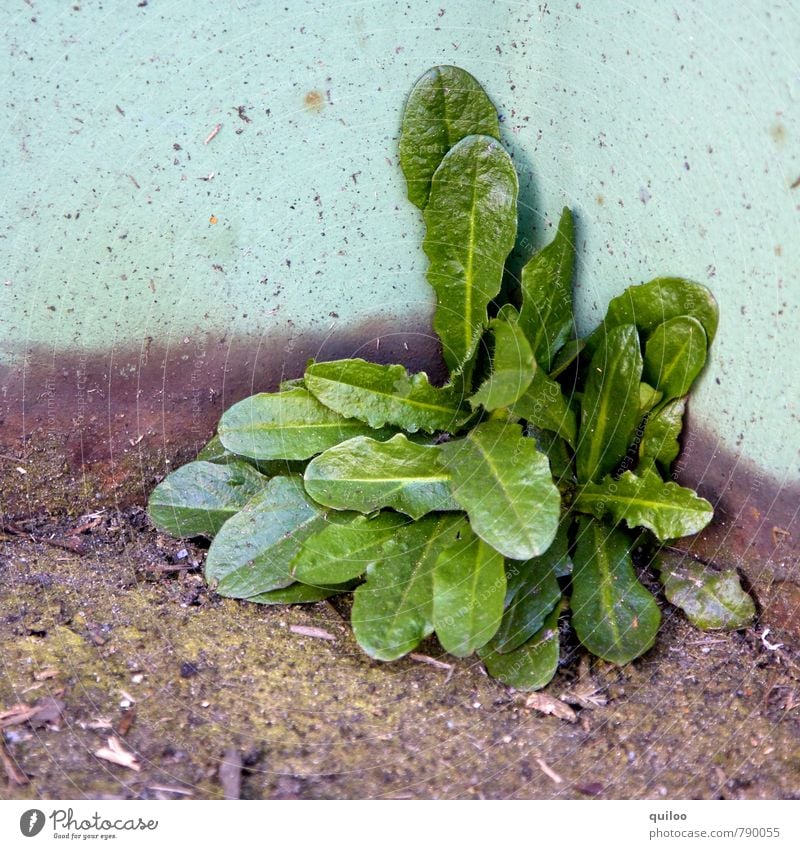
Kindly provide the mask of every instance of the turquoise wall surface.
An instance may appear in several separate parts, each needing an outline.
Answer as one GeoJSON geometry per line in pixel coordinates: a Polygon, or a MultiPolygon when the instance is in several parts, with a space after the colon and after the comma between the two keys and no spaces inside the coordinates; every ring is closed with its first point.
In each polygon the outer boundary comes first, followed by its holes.
{"type": "Polygon", "coordinates": [[[800,265],[800,10],[795,2],[546,2],[254,2],[53,2],[4,0],[1,299],[2,359],[12,376],[28,365],[32,350],[85,356],[139,349],[152,342],[176,349],[209,332],[247,345],[296,332],[329,333],[376,318],[399,329],[428,328],[434,299],[426,283],[420,215],[407,201],[397,161],[398,124],[405,96],[416,78],[434,63],[461,64],[482,82],[501,112],[504,140],[521,173],[522,233],[529,246],[544,243],[563,204],[573,208],[579,225],[578,313],[582,331],[598,322],[609,299],[629,284],[665,274],[689,276],[712,287],[721,305],[721,325],[710,364],[692,403],[692,425],[713,434],[719,445],[785,483],[800,478],[798,272],[800,265]]]}

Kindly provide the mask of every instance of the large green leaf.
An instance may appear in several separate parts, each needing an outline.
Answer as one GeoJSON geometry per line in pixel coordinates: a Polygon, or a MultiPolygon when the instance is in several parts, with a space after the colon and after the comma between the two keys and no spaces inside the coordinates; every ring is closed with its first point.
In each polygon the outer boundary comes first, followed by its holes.
{"type": "Polygon", "coordinates": [[[667,599],[674,605],[683,610],[687,617],[696,627],[706,630],[733,630],[745,627],[753,620],[756,612],[753,600],[741,587],[738,575],[734,570],[719,572],[713,570],[701,563],[671,557],[661,568],[660,576],[667,599]]]}
{"type": "Polygon", "coordinates": [[[261,460],[279,459],[284,460],[301,460],[309,458],[342,441],[362,434],[386,439],[394,430],[376,431],[361,421],[344,417],[322,404],[306,389],[298,387],[284,392],[255,394],[234,405],[223,414],[219,426],[220,439],[225,448],[237,454],[261,460]]]}
{"type": "Polygon", "coordinates": [[[542,367],[536,366],[529,386],[511,408],[512,414],[526,420],[530,424],[542,429],[554,432],[567,441],[570,446],[575,447],[577,429],[575,413],[564,398],[560,385],[549,377],[542,367]]]}
{"type": "Polygon", "coordinates": [[[331,362],[313,363],[306,368],[305,383],[308,390],[327,407],[344,416],[363,421],[375,428],[392,425],[413,433],[421,429],[430,432],[441,430],[454,430],[464,415],[459,413],[461,398],[456,388],[452,386],[441,388],[431,386],[425,373],[410,375],[402,365],[381,365],[358,359],[348,359],[331,362]]]}
{"type": "MultiPolygon", "coordinates": [[[[221,595],[239,598],[247,598],[288,586],[294,582],[290,564],[306,540],[326,527],[328,520],[326,511],[307,497],[300,478],[276,477],[271,480],[263,491],[248,502],[242,510],[229,520],[215,538],[209,550],[205,567],[206,580],[217,583],[217,590],[221,595]]],[[[349,515],[354,521],[359,514],[353,513],[349,515]]]]}
{"type": "Polygon", "coordinates": [[[374,658],[387,661],[397,659],[415,648],[419,642],[433,632],[433,575],[435,564],[442,549],[450,543],[462,521],[459,516],[427,517],[397,529],[391,540],[386,544],[382,561],[369,565],[367,572],[367,581],[355,591],[351,619],[355,637],[365,652],[374,658]]]}
{"type": "Polygon", "coordinates": [[[559,659],[559,637],[558,622],[561,605],[556,605],[547,617],[541,630],[520,647],[508,653],[500,653],[492,648],[492,642],[477,651],[491,676],[520,691],[531,691],[540,689],[550,682],[557,671],[559,659]]]}
{"type": "Polygon", "coordinates": [[[426,446],[412,443],[401,433],[386,442],[378,442],[367,437],[358,437],[331,448],[310,462],[305,472],[304,479],[307,493],[320,503],[336,509],[353,510],[369,513],[385,507],[394,509],[416,518],[435,510],[460,510],[459,504],[455,502],[450,493],[450,475],[439,463],[441,452],[440,446],[426,446]]]}
{"type": "Polygon", "coordinates": [[[407,182],[409,199],[422,210],[427,204],[432,178],[442,159],[451,147],[467,135],[479,134],[499,138],[499,127],[497,111],[480,85],[470,74],[459,68],[445,65],[431,68],[416,83],[407,100],[403,117],[399,147],[400,164],[407,182]]]}
{"type": "Polygon", "coordinates": [[[650,335],[645,345],[643,374],[645,379],[663,393],[664,397],[669,399],[685,395],[705,364],[707,351],[707,337],[700,322],[689,316],[678,316],[657,326],[650,335]]]}
{"type": "Polygon", "coordinates": [[[190,537],[200,535],[212,536],[257,493],[264,489],[269,481],[251,466],[241,461],[234,461],[221,465],[205,461],[195,461],[187,464],[173,472],[156,487],[149,498],[148,511],[151,519],[158,528],[176,537],[190,537]]]}
{"type": "Polygon", "coordinates": [[[357,581],[351,581],[343,584],[328,586],[319,586],[295,583],[286,587],[259,594],[248,598],[246,601],[269,605],[305,604],[315,603],[336,595],[351,591],[357,586],[357,581]]]}
{"type": "Polygon", "coordinates": [[[639,388],[642,372],[642,359],[637,331],[634,325],[628,324],[611,329],[604,335],[591,360],[581,403],[581,423],[576,455],[576,468],[579,482],[594,481],[615,470],[625,456],[639,420],[639,388]]]}
{"type": "Polygon", "coordinates": [[[618,665],[623,665],[647,651],[654,643],[661,619],[660,611],[654,597],[636,578],[629,553],[629,538],[625,532],[586,516],[578,518],[578,529],[572,578],[572,623],[581,642],[591,653],[618,665]]]}
{"type": "Polygon", "coordinates": [[[209,441],[199,452],[196,459],[220,464],[226,464],[232,462],[246,462],[255,468],[262,474],[268,477],[283,475],[302,474],[306,462],[297,460],[293,461],[283,460],[259,460],[238,455],[225,448],[218,435],[214,435],[209,441]]]}
{"type": "Polygon", "coordinates": [[[656,472],[648,472],[640,477],[627,470],[617,481],[608,476],[600,484],[585,484],[578,491],[574,501],[574,509],[601,518],[609,514],[618,522],[625,520],[630,528],[645,527],[652,531],[658,539],[662,541],[692,534],[701,530],[713,519],[713,506],[707,501],[697,496],[693,490],[682,487],[672,481],[665,483],[656,472]]]}
{"type": "Polygon", "coordinates": [[[543,553],[553,540],[558,526],[560,503],[560,495],[552,481],[547,457],[539,451],[534,440],[523,437],[519,426],[494,418],[477,426],[465,438],[442,445],[442,462],[452,477],[452,491],[456,502],[467,511],[473,529],[477,535],[503,555],[512,559],[525,560],[543,553]]]}
{"type": "Polygon", "coordinates": [[[470,400],[472,407],[476,409],[481,406],[488,411],[512,405],[516,402],[529,386],[534,374],[535,363],[531,349],[526,338],[516,323],[495,319],[490,321],[489,326],[494,342],[490,373],[470,400]]]}
{"type": "Polygon", "coordinates": [[[556,234],[550,244],[534,255],[524,267],[521,274],[522,304],[520,316],[520,325],[531,344],[536,360],[545,370],[549,371],[555,355],[570,336],[574,322],[572,306],[572,282],[575,260],[575,237],[573,216],[570,210],[564,207],[556,234]]]}
{"type": "Polygon", "coordinates": [[[382,513],[372,518],[360,515],[353,519],[347,514],[340,514],[346,517],[344,521],[333,511],[328,517],[329,524],[320,531],[306,540],[290,563],[290,572],[297,580],[306,584],[323,586],[342,583],[363,575],[369,565],[381,559],[387,542],[399,527],[408,521],[398,514],[389,512],[382,513]]]}
{"type": "Polygon", "coordinates": [[[647,283],[630,287],[610,302],[603,324],[593,333],[588,341],[591,349],[599,342],[603,333],[603,325],[607,331],[613,327],[632,323],[645,332],[650,332],[660,324],[677,316],[688,315],[698,320],[703,327],[710,345],[714,338],[718,324],[718,306],[708,287],[683,278],[666,277],[655,279],[647,283]]]}
{"type": "Polygon", "coordinates": [[[468,656],[492,638],[501,623],[506,587],[506,577],[503,557],[472,532],[468,523],[463,519],[456,539],[438,555],[434,572],[434,626],[441,645],[451,654],[461,657],[468,656]]]}
{"type": "Polygon", "coordinates": [[[423,214],[427,232],[422,246],[429,260],[428,279],[436,294],[438,303],[433,325],[442,342],[444,358],[451,372],[457,371],[470,357],[487,320],[487,306],[500,290],[505,260],[514,244],[516,232],[517,176],[511,159],[496,140],[485,135],[472,135],[461,140],[448,152],[434,174],[429,200],[423,214]]]}
{"type": "Polygon", "coordinates": [[[667,473],[669,468],[680,452],[679,440],[686,403],[686,398],[680,398],[669,402],[648,417],[642,435],[639,447],[639,458],[640,468],[644,470],[652,468],[654,463],[658,462],[667,473]]]}
{"type": "Polygon", "coordinates": [[[542,628],[546,617],[559,601],[561,597],[561,591],[556,578],[553,560],[548,556],[550,549],[543,555],[525,562],[510,561],[506,566],[507,581],[515,583],[515,592],[510,604],[505,611],[499,628],[491,642],[491,648],[500,653],[507,653],[517,649],[542,628]]]}

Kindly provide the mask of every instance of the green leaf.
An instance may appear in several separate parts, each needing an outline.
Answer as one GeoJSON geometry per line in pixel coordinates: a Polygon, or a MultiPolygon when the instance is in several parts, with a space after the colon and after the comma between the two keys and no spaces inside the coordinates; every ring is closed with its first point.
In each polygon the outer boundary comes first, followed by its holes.
{"type": "Polygon", "coordinates": [[[631,529],[641,526],[651,530],[660,541],[686,536],[702,530],[713,518],[713,506],[707,501],[697,496],[693,490],[682,487],[674,482],[664,483],[656,472],[650,472],[641,477],[627,470],[617,481],[608,476],[599,484],[585,484],[577,493],[574,504],[576,510],[601,518],[609,513],[617,523],[624,519],[631,529]]]}
{"type": "Polygon", "coordinates": [[[505,260],[515,242],[518,181],[511,159],[496,140],[485,135],[472,135],[461,140],[447,153],[433,176],[429,201],[424,211],[424,218],[427,229],[423,247],[429,260],[428,279],[436,294],[438,303],[432,324],[442,342],[444,358],[451,372],[457,371],[470,357],[487,320],[487,306],[500,290],[505,260]]]}
{"type": "Polygon", "coordinates": [[[538,451],[534,440],[523,437],[519,426],[493,419],[476,426],[465,438],[441,445],[442,461],[452,478],[452,492],[456,502],[467,511],[473,529],[478,536],[507,558],[525,560],[543,553],[554,539],[559,520],[560,496],[551,479],[549,464],[545,455],[538,451]]]}
{"type": "Polygon", "coordinates": [[[379,442],[366,437],[358,437],[329,449],[309,463],[304,476],[307,493],[320,503],[333,508],[353,510],[368,513],[387,507],[400,511],[416,519],[429,512],[437,510],[444,511],[461,509],[450,494],[450,475],[439,463],[441,452],[440,446],[425,446],[412,443],[401,433],[386,442],[379,442]]]}
{"type": "Polygon", "coordinates": [[[361,435],[370,435],[379,438],[388,438],[394,431],[376,431],[358,420],[344,417],[323,405],[307,389],[295,388],[281,393],[260,393],[235,404],[224,413],[219,423],[219,436],[225,448],[237,454],[261,460],[279,459],[284,460],[301,460],[309,458],[342,441],[361,435]]]}
{"type": "Polygon", "coordinates": [[[689,316],[678,316],[657,326],[650,335],[645,345],[643,376],[668,398],[676,398],[686,394],[705,364],[707,351],[707,340],[705,332],[700,322],[689,316]]]}
{"type": "Polygon", "coordinates": [[[669,558],[669,562],[661,567],[660,576],[668,601],[683,610],[687,617],[696,627],[706,630],[733,630],[745,627],[752,622],[756,612],[753,600],[741,587],[736,571],[717,572],[698,562],[669,558]]]}
{"type": "Polygon", "coordinates": [[[368,566],[366,582],[355,591],[351,618],[354,634],[361,648],[374,659],[389,661],[401,657],[414,649],[420,641],[433,632],[433,577],[434,567],[441,550],[448,545],[462,521],[459,516],[428,517],[399,528],[385,547],[383,560],[368,566]]]}
{"type": "Polygon", "coordinates": [[[467,521],[462,520],[457,538],[439,554],[434,571],[434,626],[441,645],[450,653],[459,657],[466,657],[485,644],[493,637],[501,622],[506,588],[506,577],[503,557],[472,532],[467,521]]]}
{"type": "Polygon", "coordinates": [[[639,395],[639,415],[643,416],[655,407],[663,399],[663,393],[657,390],[647,383],[641,381],[639,395]]]}
{"type": "Polygon", "coordinates": [[[427,204],[433,175],[446,153],[465,136],[476,134],[499,138],[499,127],[497,111],[480,85],[470,74],[459,68],[445,65],[432,68],[417,81],[407,100],[403,117],[399,147],[400,164],[407,182],[409,200],[422,210],[427,204]]]}
{"type": "Polygon", "coordinates": [[[521,271],[522,302],[520,325],[531,344],[536,360],[548,372],[555,355],[568,339],[574,323],[572,304],[572,282],[575,260],[575,237],[573,216],[570,210],[564,207],[556,234],[552,242],[532,257],[521,271]]]}
{"type": "Polygon", "coordinates": [[[537,366],[533,374],[532,380],[528,388],[514,404],[511,410],[512,414],[525,420],[536,427],[551,431],[565,439],[570,446],[575,447],[577,433],[576,416],[564,397],[560,385],[549,377],[543,369],[537,366]]]}
{"type": "Polygon", "coordinates": [[[639,460],[640,468],[644,470],[651,468],[657,461],[667,473],[671,465],[680,452],[679,438],[681,431],[686,402],[686,398],[680,398],[669,402],[655,412],[648,416],[644,429],[639,447],[639,460]]]}
{"type": "Polygon", "coordinates": [[[351,581],[340,585],[330,586],[314,586],[301,583],[295,583],[286,587],[259,594],[248,598],[247,601],[268,605],[280,605],[314,603],[336,595],[352,591],[356,587],[357,582],[351,581]]]}
{"type": "Polygon", "coordinates": [[[686,279],[668,277],[655,279],[647,283],[630,287],[610,302],[603,324],[590,336],[589,345],[593,349],[602,336],[604,326],[606,330],[622,325],[633,323],[641,330],[647,332],[654,330],[659,324],[679,316],[688,315],[698,320],[703,327],[710,345],[714,338],[718,324],[718,309],[716,301],[707,287],[686,279]]]}
{"type": "MultiPolygon", "coordinates": [[[[217,592],[221,595],[237,598],[247,598],[288,586],[295,581],[290,569],[290,564],[308,538],[324,529],[329,521],[325,510],[309,499],[299,478],[276,477],[269,482],[264,490],[248,502],[243,509],[227,522],[210,546],[205,567],[207,582],[217,581],[217,592]]],[[[352,513],[350,517],[355,520],[358,514],[352,513]]]]}
{"type": "Polygon", "coordinates": [[[560,605],[556,605],[546,619],[543,628],[520,647],[511,652],[503,654],[493,650],[491,643],[477,651],[491,676],[520,691],[531,691],[540,689],[549,683],[557,671],[559,659],[559,642],[558,621],[560,613],[560,605]]]}
{"type": "Polygon", "coordinates": [[[566,441],[551,431],[528,425],[526,435],[534,440],[537,448],[547,456],[553,480],[559,486],[564,486],[571,489],[574,482],[572,455],[566,441]]]}
{"type": "Polygon", "coordinates": [[[481,406],[488,411],[512,405],[516,402],[529,386],[533,377],[535,364],[532,351],[523,333],[516,324],[494,319],[488,324],[494,339],[491,373],[469,401],[474,410],[481,406]]]}
{"type": "Polygon", "coordinates": [[[623,665],[647,651],[654,643],[661,619],[660,611],[654,597],[636,578],[629,553],[629,540],[624,531],[582,515],[578,520],[578,530],[572,578],[572,624],[581,643],[592,653],[617,665],[623,665]]]}
{"type": "Polygon", "coordinates": [[[338,514],[333,513],[328,516],[329,524],[320,531],[307,539],[290,563],[290,571],[294,578],[305,584],[322,585],[339,584],[363,575],[369,565],[381,559],[386,543],[406,520],[398,514],[386,512],[371,518],[360,515],[353,519],[347,513],[343,522],[338,514]]]}
{"type": "Polygon", "coordinates": [[[332,362],[314,363],[307,367],[305,378],[306,387],[324,405],[342,415],[365,422],[374,428],[392,425],[413,433],[421,429],[429,432],[455,430],[463,414],[459,415],[461,396],[454,386],[440,388],[431,386],[425,373],[410,375],[402,365],[378,365],[357,358],[332,362]]]}
{"type": "Polygon", "coordinates": [[[241,461],[232,461],[225,465],[204,461],[193,461],[173,472],[157,486],[151,495],[148,504],[148,512],[153,523],[160,529],[176,537],[190,537],[199,535],[212,536],[218,532],[226,521],[233,516],[257,493],[264,489],[269,481],[248,464],[241,461]]]}
{"type": "Polygon", "coordinates": [[[305,461],[269,460],[256,460],[252,458],[240,456],[226,449],[216,434],[199,452],[196,459],[220,464],[226,464],[234,461],[247,463],[256,469],[263,475],[270,477],[281,475],[302,474],[305,467],[305,461]]]}
{"type": "Polygon", "coordinates": [[[577,360],[586,347],[586,341],[582,339],[572,339],[567,341],[558,353],[554,358],[551,366],[550,377],[554,379],[559,376],[577,360]]]}
{"type": "Polygon", "coordinates": [[[561,591],[555,576],[554,566],[548,550],[544,555],[525,562],[510,561],[506,566],[507,581],[512,580],[516,584],[514,596],[504,614],[499,628],[491,642],[492,649],[500,653],[507,653],[515,650],[541,629],[547,616],[561,599],[561,591]]]}
{"type": "Polygon", "coordinates": [[[636,328],[629,323],[613,329],[604,335],[591,360],[581,403],[581,424],[576,456],[576,468],[579,481],[595,481],[615,470],[626,455],[632,437],[639,420],[639,387],[642,371],[642,360],[636,328]]]}

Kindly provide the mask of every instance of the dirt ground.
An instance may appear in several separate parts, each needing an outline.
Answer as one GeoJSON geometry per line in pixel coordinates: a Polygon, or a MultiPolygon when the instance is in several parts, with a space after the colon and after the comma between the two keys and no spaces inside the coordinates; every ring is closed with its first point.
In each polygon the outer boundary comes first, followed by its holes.
{"type": "Polygon", "coordinates": [[[446,658],[433,640],[420,648],[418,658],[383,664],[369,660],[354,644],[343,600],[302,607],[274,608],[222,599],[206,591],[200,571],[203,550],[155,533],[140,509],[122,514],[106,511],[75,521],[22,523],[0,538],[0,718],[4,739],[0,798],[280,798],[669,798],[800,799],[800,671],[794,638],[761,621],[745,632],[700,633],[662,599],[665,624],[655,649],[624,670],[588,660],[565,633],[564,665],[544,694],[573,713],[562,718],[526,704],[526,696],[489,679],[478,661],[446,658]]]}

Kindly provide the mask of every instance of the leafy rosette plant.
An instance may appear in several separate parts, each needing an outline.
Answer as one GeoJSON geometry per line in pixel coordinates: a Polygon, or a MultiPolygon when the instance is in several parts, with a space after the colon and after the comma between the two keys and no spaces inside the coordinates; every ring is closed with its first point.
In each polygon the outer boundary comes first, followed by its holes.
{"type": "MultiPolygon", "coordinates": [[[[572,298],[575,244],[572,214],[564,209],[554,239],[525,264],[511,298],[501,303],[506,262],[517,238],[517,173],[499,138],[497,111],[476,80],[459,68],[444,66],[426,72],[410,94],[401,126],[400,157],[410,199],[423,213],[429,282],[438,298],[433,322],[451,378],[445,386],[432,385],[426,374],[357,359],[309,363],[302,378],[236,403],[222,416],[216,436],[195,460],[168,476],[153,492],[148,509],[155,525],[179,537],[202,535],[213,538],[205,564],[206,579],[221,595],[267,604],[310,603],[351,591],[354,638],[369,655],[384,662],[401,658],[434,632],[444,650],[458,657],[478,654],[492,675],[520,689],[539,689],[551,680],[559,663],[559,618],[569,612],[577,638],[592,654],[623,665],[652,647],[661,619],[657,600],[638,578],[631,551],[698,532],[712,519],[712,505],[671,479],[688,391],[703,367],[717,327],[717,305],[706,287],[680,278],[662,278],[630,288],[611,302],[602,324],[586,339],[575,339],[572,298]]],[[[752,616],[752,603],[732,577],[679,566],[662,571],[668,597],[704,627],[739,627],[752,616]]]]}

